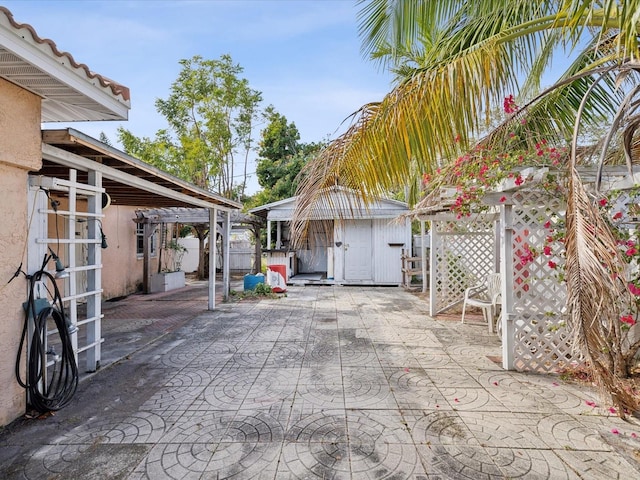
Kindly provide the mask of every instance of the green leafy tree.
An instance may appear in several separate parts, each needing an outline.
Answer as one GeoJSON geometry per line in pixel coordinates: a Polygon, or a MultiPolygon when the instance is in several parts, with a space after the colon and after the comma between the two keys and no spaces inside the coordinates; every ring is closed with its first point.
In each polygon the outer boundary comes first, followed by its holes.
{"type": "Polygon", "coordinates": [[[117,135],[126,152],[205,189],[214,190],[230,198],[244,194],[249,156],[253,146],[253,130],[262,98],[261,93],[250,88],[247,80],[240,77],[243,71],[242,67],[234,63],[229,55],[223,55],[219,60],[205,60],[199,56],[179,61],[182,68],[172,86],[168,99],[157,99],[156,104],[157,111],[164,116],[169,126],[157,132],[154,139],[137,137],[126,129],[120,128],[117,135]]]}
{"type": "Polygon", "coordinates": [[[246,205],[250,208],[294,196],[297,188],[300,173],[307,160],[319,152],[324,144],[320,142],[316,143],[301,143],[299,131],[293,122],[289,123],[285,116],[277,112],[272,106],[266,108],[264,115],[268,125],[261,132],[256,169],[256,173],[262,190],[252,197],[246,205]]]}

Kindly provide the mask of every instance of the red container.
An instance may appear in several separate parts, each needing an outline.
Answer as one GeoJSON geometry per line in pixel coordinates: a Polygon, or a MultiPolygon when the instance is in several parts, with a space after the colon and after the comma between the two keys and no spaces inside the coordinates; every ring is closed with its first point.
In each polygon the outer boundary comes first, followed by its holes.
{"type": "Polygon", "coordinates": [[[277,293],[281,293],[286,292],[286,265],[267,265],[267,282],[271,287],[273,291],[277,293]]]}

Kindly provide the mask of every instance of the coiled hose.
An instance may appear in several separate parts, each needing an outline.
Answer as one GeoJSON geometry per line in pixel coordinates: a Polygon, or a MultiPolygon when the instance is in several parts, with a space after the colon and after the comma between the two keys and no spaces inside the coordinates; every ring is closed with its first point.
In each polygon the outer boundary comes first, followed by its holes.
{"type": "Polygon", "coordinates": [[[15,372],[18,383],[29,392],[28,401],[33,408],[42,413],[61,409],[69,403],[76,391],[78,383],[78,371],[61,295],[57,286],[55,277],[43,269],[50,258],[45,257],[42,268],[32,276],[28,276],[29,286],[29,293],[28,300],[25,306],[25,319],[15,366],[15,372]],[[53,300],[51,304],[39,310],[36,305],[35,291],[37,283],[43,280],[48,280],[53,286],[53,300]],[[47,349],[47,324],[50,317],[54,320],[60,338],[62,350],[59,357],[51,349],[47,349]],[[21,379],[20,367],[22,363],[22,356],[28,333],[28,326],[30,318],[34,318],[34,327],[28,351],[27,371],[26,380],[21,379]],[[47,355],[54,355],[54,364],[52,372],[47,372],[47,355]]]}

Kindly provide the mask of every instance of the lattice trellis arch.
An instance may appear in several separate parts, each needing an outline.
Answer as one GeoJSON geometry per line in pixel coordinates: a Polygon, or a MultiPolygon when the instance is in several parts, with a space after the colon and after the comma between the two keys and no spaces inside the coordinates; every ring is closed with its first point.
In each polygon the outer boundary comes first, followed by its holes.
{"type": "MultiPolygon", "coordinates": [[[[431,222],[430,315],[437,315],[462,302],[465,288],[493,271],[500,271],[502,279],[502,310],[497,329],[502,337],[503,368],[542,373],[558,372],[582,362],[583,358],[573,350],[567,324],[567,290],[563,280],[565,256],[563,240],[566,208],[565,199],[552,191],[555,181],[547,168],[529,168],[521,175],[527,181],[517,183],[511,177],[499,185],[495,191],[484,193],[483,202],[499,212],[495,220],[480,216],[458,219],[450,209],[453,204],[449,193],[444,188],[439,203],[426,203],[413,213],[418,220],[431,222]]],[[[601,205],[608,210],[616,228],[627,228],[635,245],[640,239],[640,173],[630,177],[624,167],[605,168],[607,181],[601,191],[613,194],[603,196],[601,205]]],[[[628,333],[627,344],[640,338],[639,322],[628,333]]],[[[636,279],[640,274],[640,267],[632,261],[630,274],[636,279]]],[[[593,171],[588,169],[583,174],[593,183],[593,171]]]]}
{"type": "Polygon", "coordinates": [[[499,327],[503,344],[503,367],[520,371],[551,372],[562,370],[577,359],[573,355],[565,317],[566,289],[561,279],[564,261],[564,245],[554,234],[557,229],[563,228],[565,207],[564,199],[551,197],[546,191],[520,189],[510,193],[501,193],[495,207],[500,213],[458,218],[448,212],[430,215],[431,229],[430,315],[437,315],[461,304],[466,288],[480,282],[487,274],[498,271],[502,274],[502,309],[499,327]]]}

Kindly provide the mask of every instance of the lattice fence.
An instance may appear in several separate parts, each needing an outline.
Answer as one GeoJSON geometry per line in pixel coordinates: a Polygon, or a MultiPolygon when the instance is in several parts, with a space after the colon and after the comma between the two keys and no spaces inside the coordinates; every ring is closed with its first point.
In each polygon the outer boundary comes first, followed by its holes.
{"type": "Polygon", "coordinates": [[[509,312],[514,320],[514,336],[512,346],[514,354],[514,366],[517,370],[545,372],[557,371],[567,366],[573,359],[565,318],[566,290],[564,282],[560,281],[563,270],[564,258],[564,246],[555,235],[556,230],[564,224],[565,205],[562,199],[549,197],[545,192],[527,191],[518,191],[511,196],[513,237],[511,256],[513,263],[513,312],[509,312]]]}
{"type": "Polygon", "coordinates": [[[495,271],[497,264],[495,242],[494,216],[479,216],[468,219],[452,220],[433,220],[431,224],[432,245],[431,260],[431,314],[434,315],[448,310],[462,302],[465,289],[480,282],[486,275],[495,271]]]}

